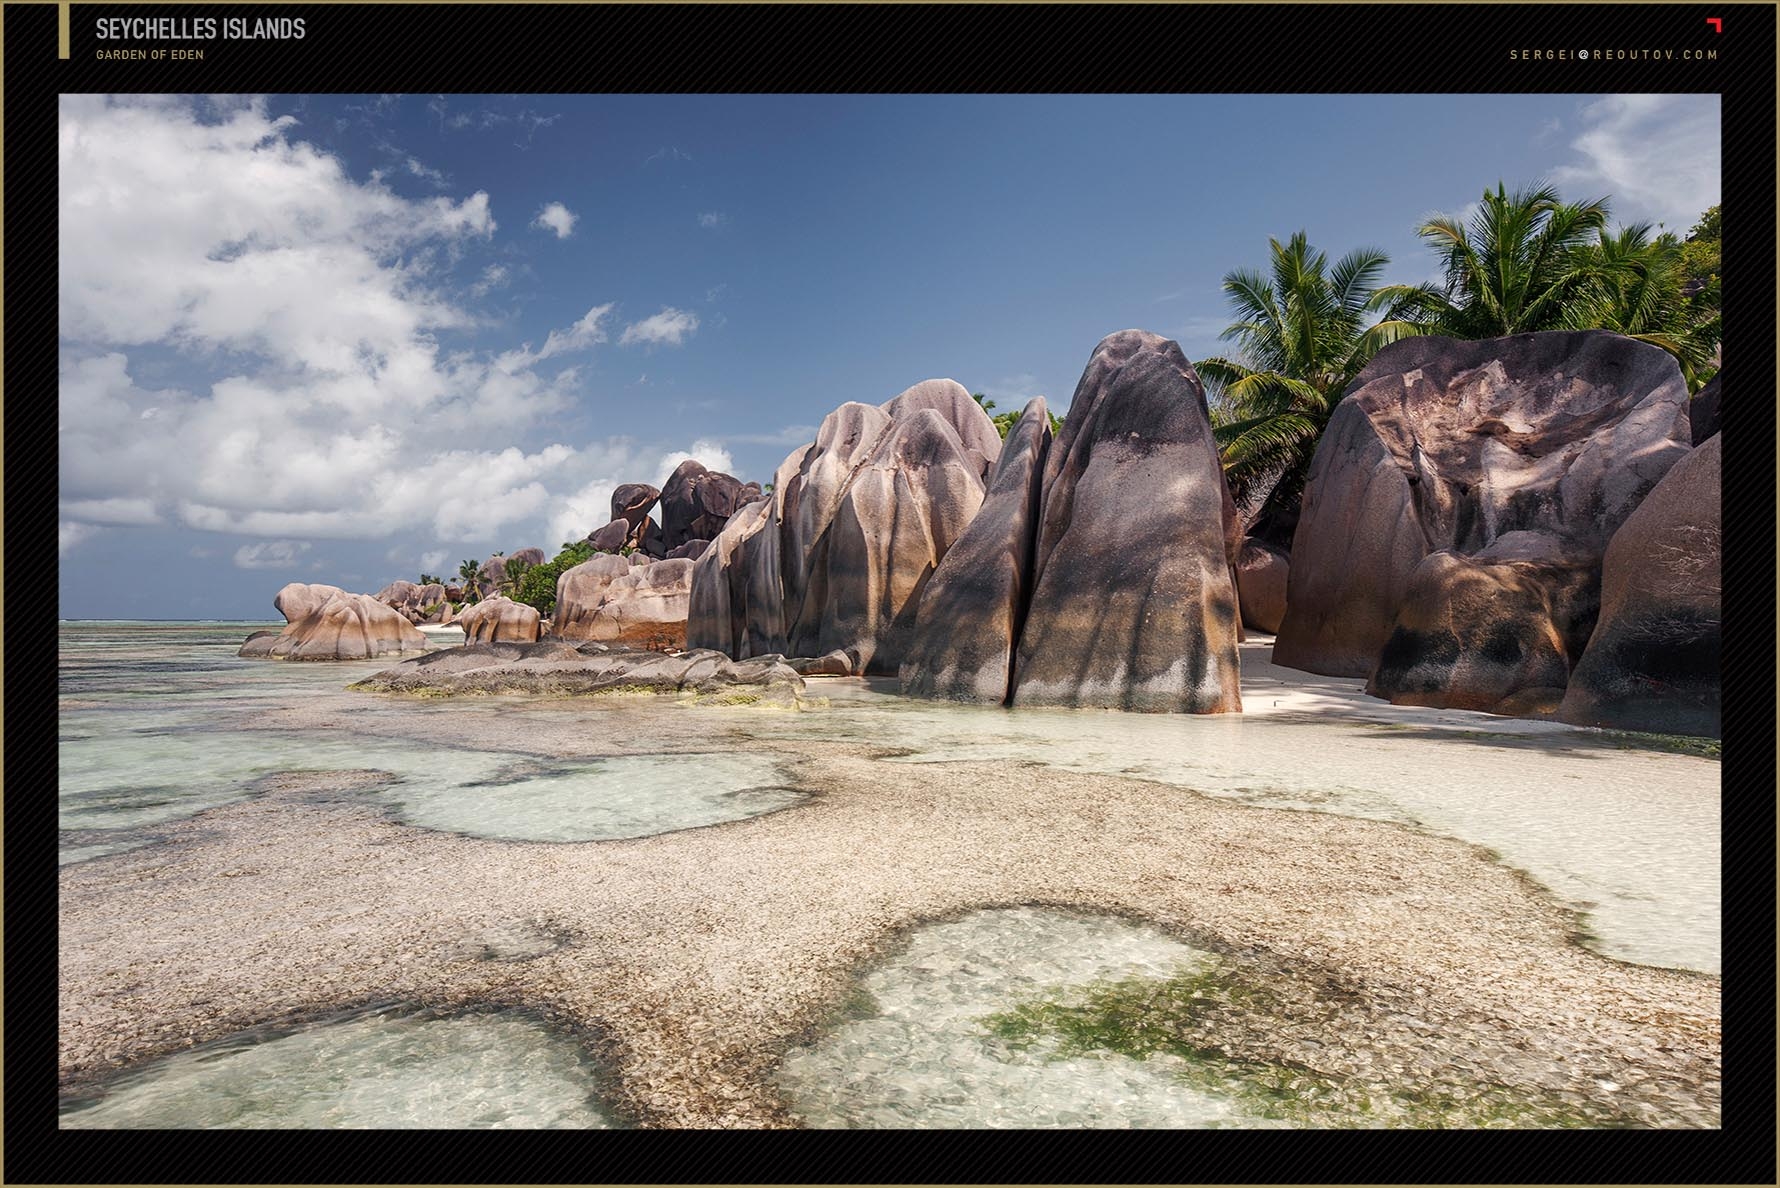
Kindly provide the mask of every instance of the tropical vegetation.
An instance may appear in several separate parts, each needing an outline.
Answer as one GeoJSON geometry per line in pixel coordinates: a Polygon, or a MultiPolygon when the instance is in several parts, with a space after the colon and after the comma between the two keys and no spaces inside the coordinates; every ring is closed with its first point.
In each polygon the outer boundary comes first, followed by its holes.
{"type": "MultiPolygon", "coordinates": [[[[591,542],[583,540],[576,542],[564,542],[555,558],[544,563],[523,567],[512,595],[514,600],[531,606],[538,610],[541,616],[550,617],[555,611],[557,581],[561,574],[591,558],[596,551],[591,542]]],[[[513,562],[509,562],[509,571],[513,568],[513,562]]]]}

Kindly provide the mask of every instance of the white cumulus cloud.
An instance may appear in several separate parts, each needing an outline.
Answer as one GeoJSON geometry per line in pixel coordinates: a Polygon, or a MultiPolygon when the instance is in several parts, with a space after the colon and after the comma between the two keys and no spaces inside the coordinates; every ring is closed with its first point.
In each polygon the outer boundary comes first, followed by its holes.
{"type": "Polygon", "coordinates": [[[561,240],[570,236],[579,217],[560,202],[550,202],[543,207],[531,223],[534,228],[550,230],[561,240]]]}
{"type": "Polygon", "coordinates": [[[63,520],[59,524],[58,542],[59,546],[58,556],[64,555],[75,546],[102,530],[94,525],[63,520]]]}
{"type": "Polygon", "coordinates": [[[1570,202],[1610,195],[1614,221],[1651,220],[1665,223],[1668,230],[1684,235],[1704,209],[1720,201],[1722,138],[1720,124],[1721,101],[1718,95],[1642,95],[1616,94],[1584,104],[1579,114],[1580,130],[1569,145],[1576,157],[1553,170],[1551,177],[1570,202]]]}
{"type": "Polygon", "coordinates": [[[620,345],[679,345],[698,328],[699,320],[694,313],[665,306],[660,312],[638,322],[627,325],[619,339],[620,345]]]}
{"type": "Polygon", "coordinates": [[[700,439],[693,442],[689,450],[669,452],[658,461],[655,477],[651,481],[657,487],[661,487],[677,468],[687,460],[696,460],[708,470],[733,474],[734,464],[732,456],[722,443],[707,439],[700,439]]]}

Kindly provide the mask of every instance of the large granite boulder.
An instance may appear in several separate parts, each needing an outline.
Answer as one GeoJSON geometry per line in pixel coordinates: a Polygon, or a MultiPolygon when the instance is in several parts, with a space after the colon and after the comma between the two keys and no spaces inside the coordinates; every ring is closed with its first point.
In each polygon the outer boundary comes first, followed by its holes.
{"type": "Polygon", "coordinates": [[[1720,373],[1693,396],[1689,404],[1690,435],[1692,444],[1698,446],[1720,431],[1720,373]]]}
{"type": "Polygon", "coordinates": [[[978,462],[968,454],[951,423],[933,408],[922,408],[895,421],[868,463],[855,474],[818,549],[826,595],[818,609],[805,602],[804,615],[814,619],[816,646],[799,654],[818,655],[839,649],[854,658],[855,673],[897,673],[911,640],[920,596],[929,577],[981,506],[984,493],[978,462]]]}
{"type": "Polygon", "coordinates": [[[586,620],[585,638],[631,649],[665,651],[686,648],[688,607],[694,561],[674,558],[635,568],[609,582],[598,606],[586,620]]]}
{"type": "Polygon", "coordinates": [[[633,533],[646,518],[659,500],[661,492],[649,484],[629,483],[616,488],[611,499],[611,517],[613,521],[624,520],[629,524],[633,533]]]}
{"type": "Polygon", "coordinates": [[[1178,344],[1146,331],[1128,330],[1110,335],[1098,345],[1074,393],[1068,416],[1046,459],[1042,509],[1035,549],[1033,592],[1017,650],[1013,676],[1014,704],[1053,704],[1159,712],[1232,712],[1240,710],[1237,597],[1231,572],[1241,533],[1214,444],[1202,384],[1178,344]]]}
{"type": "Polygon", "coordinates": [[[1291,557],[1286,613],[1274,648],[1273,662],[1327,674],[1369,677],[1372,692],[1393,700],[1527,713],[1550,707],[1559,668],[1573,665],[1593,623],[1601,556],[1613,534],[1686,449],[1689,441],[1686,388],[1673,358],[1656,348],[1606,331],[1538,333],[1472,343],[1430,336],[1403,340],[1379,352],[1337,407],[1313,459],[1291,557]]]}
{"type": "Polygon", "coordinates": [[[1637,730],[1716,736],[1720,733],[1721,581],[1721,438],[1715,434],[1673,466],[1614,535],[1603,560],[1600,618],[1564,693],[1558,717],[1572,723],[1637,730]]]}
{"type": "Polygon", "coordinates": [[[667,551],[665,559],[669,560],[685,558],[695,561],[701,557],[711,542],[703,539],[694,539],[667,551]]]}
{"type": "Polygon", "coordinates": [[[621,556],[602,553],[559,574],[556,589],[556,604],[552,620],[552,634],[566,640],[583,640],[593,638],[591,631],[593,618],[610,585],[619,578],[628,576],[633,568],[631,561],[621,556]]]}
{"type": "Polygon", "coordinates": [[[535,608],[527,604],[516,602],[502,595],[484,600],[466,610],[456,623],[464,631],[466,643],[493,642],[536,642],[540,637],[541,616],[535,608]]]}
{"type": "Polygon", "coordinates": [[[710,471],[697,461],[688,459],[675,470],[662,489],[660,500],[662,519],[662,552],[669,551],[693,539],[714,539],[732,515],[743,506],[762,497],[761,487],[755,483],[745,484],[731,475],[710,471]]]}
{"type": "Polygon", "coordinates": [[[979,477],[986,479],[1002,448],[1002,442],[993,421],[965,387],[950,379],[929,379],[913,386],[879,407],[894,421],[903,419],[923,409],[933,409],[955,430],[967,456],[979,464],[979,477]]]}
{"type": "Polygon", "coordinates": [[[290,624],[306,617],[334,596],[346,593],[343,589],[334,585],[297,583],[292,582],[281,588],[273,599],[274,606],[290,624]]]}
{"type": "Polygon", "coordinates": [[[1036,533],[1040,515],[1045,461],[1052,437],[1047,404],[1040,396],[1030,401],[1002,444],[980,509],[936,568],[923,593],[909,649],[899,671],[903,691],[911,695],[990,703],[1004,703],[1010,694],[1013,657],[1030,595],[1036,533]]]}
{"type": "Polygon", "coordinates": [[[1243,622],[1247,627],[1270,634],[1277,633],[1285,615],[1289,567],[1289,559],[1286,554],[1250,537],[1244,540],[1235,565],[1239,605],[1243,622]]]}
{"type": "Polygon", "coordinates": [[[542,564],[548,559],[540,547],[528,547],[517,550],[507,556],[508,563],[517,562],[527,567],[542,564]]]}
{"type": "Polygon", "coordinates": [[[710,648],[738,658],[784,653],[783,600],[774,581],[757,596],[751,581],[759,568],[749,551],[767,543],[765,538],[776,538],[773,501],[764,500],[742,507],[693,564],[691,571],[686,634],[687,646],[710,648]]]}
{"type": "Polygon", "coordinates": [[[792,653],[815,656],[821,609],[828,593],[817,543],[822,541],[855,475],[869,462],[892,423],[890,416],[878,407],[849,401],[835,409],[823,420],[814,442],[806,448],[792,475],[776,483],[775,494],[781,506],[779,547],[786,636],[792,653]]]}
{"type": "Polygon", "coordinates": [[[286,628],[278,634],[256,633],[246,641],[237,654],[244,657],[301,660],[364,660],[391,654],[425,651],[427,638],[402,615],[369,595],[349,593],[332,586],[306,586],[294,583],[281,590],[273,602],[287,618],[286,628]]]}
{"type": "Polygon", "coordinates": [[[606,525],[590,534],[586,539],[599,552],[611,554],[619,553],[622,549],[632,544],[631,537],[633,526],[630,522],[622,518],[616,518],[606,525]]]}

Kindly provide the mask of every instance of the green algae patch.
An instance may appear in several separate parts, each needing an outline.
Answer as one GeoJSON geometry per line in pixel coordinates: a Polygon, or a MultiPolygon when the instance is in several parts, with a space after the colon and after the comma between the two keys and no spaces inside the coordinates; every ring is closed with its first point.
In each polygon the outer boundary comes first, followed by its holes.
{"type": "MultiPolygon", "coordinates": [[[[1438,1061],[1422,1061],[1420,1076],[1396,1078],[1355,1076],[1291,1059],[1258,1055],[1252,1033],[1266,1030],[1266,1018],[1287,1016],[1295,1004],[1234,962],[1218,959],[1202,970],[1169,979],[1134,978],[1096,983],[1084,992],[1044,994],[982,1019],[984,1031],[1014,1051],[1031,1051],[1059,1061],[1103,1052],[1142,1061],[1160,1056],[1193,1089],[1230,1097],[1252,1116],[1288,1126],[1323,1128],[1598,1128],[1637,1124],[1611,1105],[1568,1093],[1464,1078],[1457,1068],[1440,1069],[1438,1061]]],[[[1400,1057],[1383,1054],[1378,1063],[1386,1066],[1400,1057]]]]}

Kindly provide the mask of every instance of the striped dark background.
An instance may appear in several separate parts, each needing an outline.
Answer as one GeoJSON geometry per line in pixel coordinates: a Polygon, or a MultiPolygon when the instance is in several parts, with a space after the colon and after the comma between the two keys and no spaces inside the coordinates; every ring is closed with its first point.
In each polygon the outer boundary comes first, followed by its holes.
{"type": "MultiPolygon", "coordinates": [[[[1755,400],[1753,355],[1774,360],[1773,276],[1758,281],[1753,258],[1775,259],[1775,9],[1770,5],[853,5],[75,4],[70,61],[58,60],[55,6],[8,4],[5,9],[6,529],[20,635],[10,636],[7,847],[6,1182],[1124,1182],[1465,1182],[1774,1183],[1774,684],[1775,480],[1773,369],[1755,400]],[[523,1136],[64,1134],[55,1130],[54,632],[34,617],[56,518],[56,94],[105,90],[233,92],[1293,92],[1717,92],[1723,94],[1724,187],[1741,265],[1732,266],[1731,365],[1752,387],[1726,446],[1725,620],[1734,642],[1724,658],[1726,1092],[1722,1133],[1260,1134],[839,1134],[523,1136]],[[202,42],[203,63],[96,61],[95,17],[303,16],[307,36],[293,42],[202,42]],[[1674,51],[1674,60],[1510,61],[1509,50],[1674,51]],[[1681,51],[1711,48],[1717,62],[1680,61],[1681,51]]],[[[1185,138],[1158,127],[1155,151],[1169,152],[1185,138]]],[[[1208,163],[1203,185],[1241,189],[1208,163]]],[[[1378,143],[1377,154],[1414,154],[1415,144],[1378,143]]]]}

